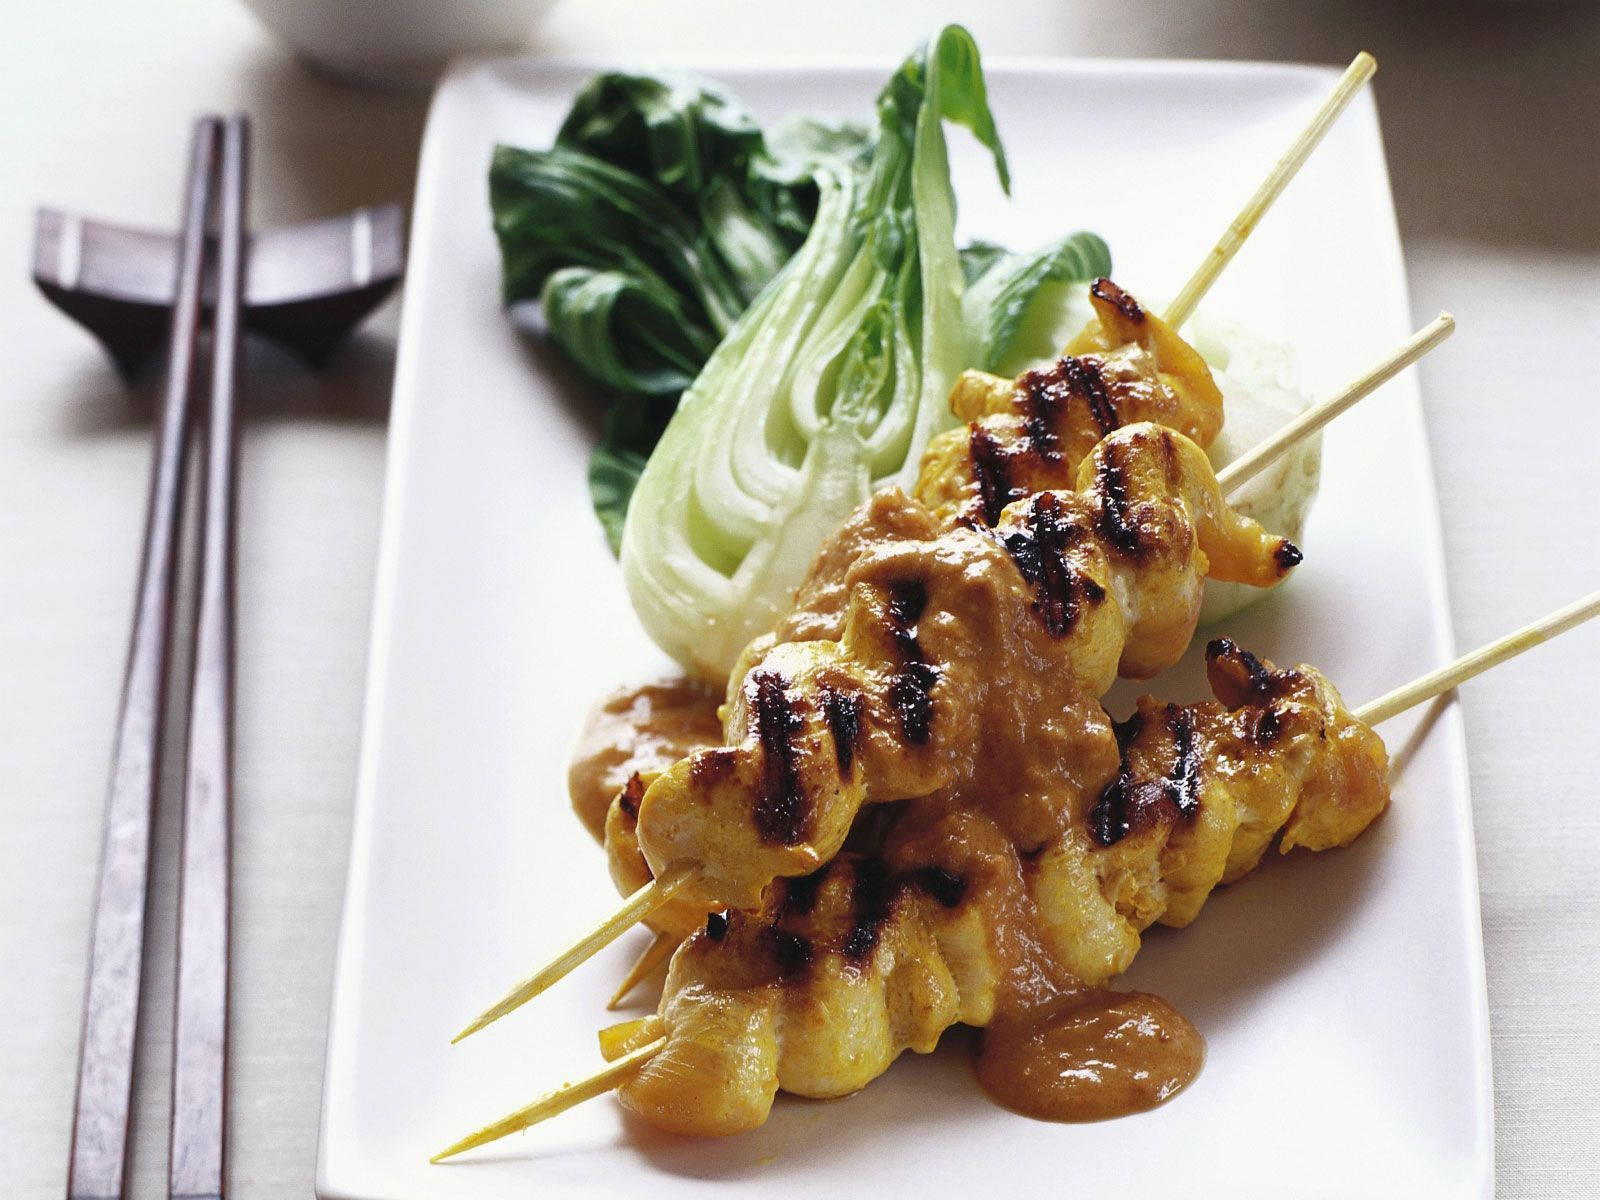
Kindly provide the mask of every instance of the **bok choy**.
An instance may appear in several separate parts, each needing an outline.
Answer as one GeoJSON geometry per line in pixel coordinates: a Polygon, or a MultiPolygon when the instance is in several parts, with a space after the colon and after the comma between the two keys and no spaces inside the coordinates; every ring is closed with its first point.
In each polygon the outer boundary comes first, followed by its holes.
{"type": "Polygon", "coordinates": [[[848,174],[862,161],[870,138],[866,129],[841,122],[797,117],[764,134],[743,104],[715,83],[687,74],[646,75],[615,72],[598,75],[577,95],[551,150],[497,146],[489,173],[491,211],[502,253],[502,298],[523,325],[542,312],[542,329],[613,401],[590,470],[592,500],[615,548],[634,481],[681,394],[743,311],[804,240],[816,210],[818,164],[848,174]]]}
{"type": "Polygon", "coordinates": [[[1084,283],[1111,273],[1111,256],[1105,241],[1093,233],[1078,232],[1050,243],[1030,253],[1015,253],[987,243],[975,243],[962,250],[962,263],[967,282],[963,308],[972,354],[970,365],[1004,376],[1013,376],[1041,362],[1055,361],[1064,345],[1082,329],[1087,319],[1084,283]]]}
{"type": "MultiPolygon", "coordinates": [[[[917,50],[891,78],[877,99],[878,125],[870,162],[863,172],[819,164],[816,216],[804,243],[727,333],[684,395],[637,484],[624,528],[620,557],[629,594],[647,632],[681,663],[713,679],[724,679],[744,645],[776,623],[825,536],[880,485],[912,486],[928,438],[951,421],[946,399],[957,372],[994,355],[993,341],[1015,335],[1023,308],[973,338],[963,311],[964,270],[954,240],[955,208],[943,123],[964,125],[990,152],[1002,185],[1010,188],[1005,158],[991,114],[977,46],[965,29],[950,25],[917,50]]],[[[1058,254],[1031,276],[1037,285],[1060,268],[1058,254]]],[[[1015,276],[1012,268],[993,282],[997,301],[1015,276]]],[[[1007,268],[1002,255],[987,261],[989,271],[1007,268]]]]}

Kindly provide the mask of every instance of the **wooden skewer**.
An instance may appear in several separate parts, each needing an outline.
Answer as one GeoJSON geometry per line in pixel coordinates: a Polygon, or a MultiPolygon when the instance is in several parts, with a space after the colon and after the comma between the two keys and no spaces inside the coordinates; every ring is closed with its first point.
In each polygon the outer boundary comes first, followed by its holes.
{"type": "Polygon", "coordinates": [[[1336,119],[1377,69],[1376,59],[1364,51],[1357,55],[1310,122],[1268,175],[1169,307],[1165,319],[1176,329],[1183,325],[1251,232],[1320,142],[1336,119]]]}
{"type": "Polygon", "coordinates": [[[1449,337],[1456,327],[1453,316],[1443,312],[1391,354],[1334,396],[1311,407],[1245,454],[1218,472],[1217,480],[1226,496],[1249,480],[1301,439],[1318,430],[1400,372],[1417,361],[1449,337]]]}
{"type": "Polygon", "coordinates": [[[470,1134],[432,1157],[429,1162],[437,1163],[473,1148],[526,1129],[592,1098],[618,1088],[646,1061],[662,1050],[668,1039],[664,1035],[628,1053],[595,1074],[575,1084],[564,1085],[526,1106],[470,1134]]]}
{"type": "Polygon", "coordinates": [[[598,927],[580,939],[546,966],[514,987],[505,997],[485,1011],[452,1039],[452,1045],[478,1031],[541,993],[610,943],[672,897],[690,879],[692,872],[686,868],[662,875],[637,891],[615,912],[598,927]]]}
{"type": "MultiPolygon", "coordinates": [[[[1353,715],[1370,726],[1388,719],[1586,621],[1600,615],[1600,590],[1526,627],[1489,644],[1362,707],[1353,715]]],[[[527,1128],[587,1100],[623,1085],[637,1068],[664,1048],[668,1039],[665,1034],[623,1056],[589,1078],[563,1087],[465,1138],[433,1158],[434,1162],[527,1128]]]]}
{"type": "Polygon", "coordinates": [[[613,1011],[620,1007],[629,994],[662,963],[668,959],[682,940],[676,935],[666,932],[658,932],[652,942],[642,953],[625,975],[607,1004],[607,1009],[613,1011]]]}
{"type": "Polygon", "coordinates": [[[1369,703],[1353,714],[1368,725],[1380,723],[1424,701],[1448,691],[1463,682],[1525,651],[1600,615],[1600,590],[1539,620],[1457,659],[1453,662],[1369,703]]]}

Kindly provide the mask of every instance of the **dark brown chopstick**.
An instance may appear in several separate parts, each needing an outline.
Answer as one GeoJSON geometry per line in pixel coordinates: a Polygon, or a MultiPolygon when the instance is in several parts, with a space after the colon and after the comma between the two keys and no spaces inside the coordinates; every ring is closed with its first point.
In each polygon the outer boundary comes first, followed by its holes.
{"type": "Polygon", "coordinates": [[[225,1190],[226,1095],[234,611],[235,392],[237,387],[245,245],[247,121],[235,115],[223,127],[209,393],[201,520],[200,586],[190,699],[180,880],[168,1195],[174,1198],[220,1200],[225,1190]]]}
{"type": "Polygon", "coordinates": [[[124,1194],[153,810],[158,778],[165,675],[169,649],[191,395],[200,325],[206,226],[217,174],[219,122],[209,117],[198,122],[193,136],[166,379],[157,430],[139,584],[115,741],[89,971],[68,1180],[68,1200],[107,1200],[124,1194]]]}

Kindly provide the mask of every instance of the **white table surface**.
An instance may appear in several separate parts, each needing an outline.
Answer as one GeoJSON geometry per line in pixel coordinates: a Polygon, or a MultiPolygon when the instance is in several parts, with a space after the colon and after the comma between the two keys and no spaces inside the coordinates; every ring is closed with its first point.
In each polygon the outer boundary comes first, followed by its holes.
{"type": "MultiPolygon", "coordinates": [[[[408,194],[425,104],[422,97],[349,90],[306,75],[232,0],[65,1],[14,7],[0,79],[0,839],[0,1194],[30,1198],[62,1195],[100,820],[148,466],[149,384],[129,395],[90,340],[40,301],[28,281],[32,206],[45,202],[154,226],[174,220],[190,116],[204,107],[246,108],[257,122],[253,215],[259,225],[323,215],[408,194]]],[[[1600,311],[1600,5],[1297,4],[1209,0],[1111,4],[1020,1],[960,8],[990,54],[1188,55],[1341,62],[1362,46],[1380,57],[1378,91],[1418,321],[1449,306],[1461,331],[1423,370],[1459,644],[1477,644],[1600,584],[1600,397],[1592,368],[1600,311]]],[[[268,350],[252,354],[242,461],[231,1194],[240,1199],[310,1195],[328,988],[354,777],[394,324],[391,304],[321,377],[268,350]]],[[[1600,781],[1592,760],[1599,727],[1589,688],[1600,669],[1600,627],[1582,630],[1463,689],[1478,832],[1494,1046],[1499,1194],[1507,1197],[1600,1195],[1600,900],[1591,879],[1600,853],[1600,781]]],[[[591,57],[735,59],[900,55],[936,17],[918,3],[761,5],[685,0],[647,6],[565,0],[538,31],[537,52],[591,57]]],[[[155,893],[141,1055],[133,1194],[164,1195],[172,888],[155,893]]],[[[170,877],[175,840],[169,802],[157,862],[170,877]]]]}

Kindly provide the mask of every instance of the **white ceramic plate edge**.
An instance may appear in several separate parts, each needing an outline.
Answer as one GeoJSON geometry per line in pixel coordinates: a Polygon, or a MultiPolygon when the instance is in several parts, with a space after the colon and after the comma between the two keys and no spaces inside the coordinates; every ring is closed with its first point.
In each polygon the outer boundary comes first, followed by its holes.
{"type": "Polygon", "coordinates": [[[320,1200],[365,1200],[335,1187],[329,1161],[334,1107],[331,1099],[341,1087],[355,1085],[344,1077],[351,1063],[330,1052],[343,1028],[357,1020],[355,991],[341,982],[356,975],[364,937],[364,906],[359,902],[365,887],[382,738],[382,720],[402,543],[403,497],[412,447],[409,431],[416,399],[415,376],[424,306],[411,300],[418,280],[430,276],[432,241],[416,234],[432,226],[439,173],[430,166],[441,153],[439,102],[453,69],[434,94],[424,131],[408,233],[408,258],[388,427],[383,494],[368,645],[368,659],[345,891],[342,900],[327,1034],[314,1189],[320,1200]]]}
{"type": "MultiPolygon", "coordinates": [[[[1466,809],[1460,825],[1463,835],[1457,854],[1463,881],[1463,919],[1472,936],[1472,1023],[1477,1052],[1475,1056],[1479,1192],[1484,1198],[1492,1198],[1495,1190],[1492,1044],[1489,1025],[1486,965],[1482,931],[1481,899],[1464,721],[1461,706],[1453,694],[1443,700],[1439,718],[1449,745],[1448,756],[1455,794],[1461,797],[1466,809]]],[[[1439,497],[1426,420],[1418,386],[1407,415],[1417,429],[1420,443],[1428,451],[1419,465],[1424,492],[1429,498],[1429,535],[1426,540],[1435,632],[1434,655],[1441,664],[1458,656],[1448,589],[1448,574],[1439,497]]],[[[1406,319],[1413,312],[1400,233],[1380,121],[1376,121],[1379,156],[1376,172],[1389,199],[1385,206],[1388,224],[1385,232],[1399,267],[1399,294],[1403,299],[1406,319]]]]}

